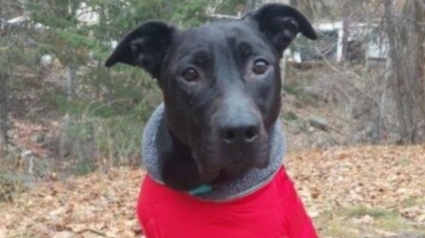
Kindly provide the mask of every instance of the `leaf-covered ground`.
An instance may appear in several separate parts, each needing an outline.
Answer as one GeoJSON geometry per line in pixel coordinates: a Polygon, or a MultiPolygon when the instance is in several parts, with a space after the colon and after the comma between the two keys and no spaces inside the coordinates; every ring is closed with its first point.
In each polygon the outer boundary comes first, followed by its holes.
{"type": "MultiPolygon", "coordinates": [[[[321,237],[336,238],[384,237],[389,238],[425,238],[425,146],[403,147],[394,147],[380,146],[378,147],[341,148],[293,153],[288,155],[285,162],[288,170],[295,181],[299,192],[306,205],[308,210],[314,221],[321,237]]],[[[0,203],[0,238],[22,237],[26,238],[35,237],[74,238],[81,237],[89,238],[104,237],[144,237],[136,221],[134,208],[144,171],[121,168],[104,173],[96,173],[83,177],[77,177],[62,181],[45,182],[34,189],[20,196],[12,203],[0,203]]]]}

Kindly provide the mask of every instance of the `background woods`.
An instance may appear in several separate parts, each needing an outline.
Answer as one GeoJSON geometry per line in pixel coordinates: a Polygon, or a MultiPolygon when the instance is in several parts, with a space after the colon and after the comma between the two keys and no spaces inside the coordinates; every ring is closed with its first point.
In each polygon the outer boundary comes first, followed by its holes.
{"type": "MultiPolygon", "coordinates": [[[[64,169],[70,173],[87,173],[95,168],[119,165],[139,164],[140,131],[154,106],[160,101],[160,95],[155,83],[141,70],[124,66],[108,70],[103,67],[103,61],[124,33],[145,20],[154,18],[166,20],[185,28],[215,19],[237,18],[264,2],[248,0],[216,1],[196,0],[183,2],[154,0],[144,1],[129,0],[101,1],[96,0],[76,1],[50,0],[13,2],[2,0],[0,4],[1,35],[0,40],[0,103],[2,163],[16,163],[8,157],[19,157],[19,163],[35,176],[40,176],[49,171],[64,169]]],[[[374,1],[291,0],[282,2],[298,7],[311,19],[320,36],[318,42],[308,42],[302,38],[296,41],[287,52],[282,67],[285,71],[283,112],[292,150],[340,145],[375,144],[408,144],[423,143],[425,139],[425,3],[421,0],[404,1],[400,0],[374,1]]]]}
{"type": "MultiPolygon", "coordinates": [[[[191,1],[131,0],[100,1],[96,0],[76,1],[50,0],[13,2],[2,0],[0,4],[1,35],[0,40],[0,122],[2,163],[11,163],[18,153],[20,163],[34,175],[40,176],[49,171],[66,168],[73,173],[86,173],[100,166],[139,164],[140,131],[151,110],[160,100],[160,94],[154,82],[141,70],[124,66],[108,70],[103,67],[102,62],[125,32],[147,19],[164,19],[185,28],[219,18],[237,18],[264,2],[248,0],[217,1],[195,0],[191,1]]],[[[423,0],[404,1],[400,0],[374,1],[291,0],[282,2],[298,7],[311,19],[320,36],[318,42],[308,42],[302,38],[296,41],[287,52],[282,67],[285,71],[283,115],[291,142],[291,149],[324,148],[337,145],[378,144],[408,144],[423,143],[425,138],[425,4],[423,0]]]]}

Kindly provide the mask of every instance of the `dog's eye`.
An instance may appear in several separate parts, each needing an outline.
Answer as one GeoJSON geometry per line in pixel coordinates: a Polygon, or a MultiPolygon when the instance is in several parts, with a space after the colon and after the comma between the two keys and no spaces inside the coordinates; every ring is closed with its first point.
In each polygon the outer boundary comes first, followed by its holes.
{"type": "Polygon", "coordinates": [[[186,81],[191,82],[195,81],[199,78],[199,74],[198,73],[195,69],[191,68],[187,69],[182,73],[182,76],[186,81]]]}
{"type": "Polygon", "coordinates": [[[265,60],[261,59],[255,61],[252,69],[254,73],[259,74],[264,74],[268,68],[269,64],[265,60]]]}

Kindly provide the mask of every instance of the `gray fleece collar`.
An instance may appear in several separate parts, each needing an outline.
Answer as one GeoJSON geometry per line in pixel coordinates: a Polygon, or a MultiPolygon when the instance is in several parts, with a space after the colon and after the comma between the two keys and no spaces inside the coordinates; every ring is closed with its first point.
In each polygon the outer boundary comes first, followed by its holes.
{"type": "MultiPolygon", "coordinates": [[[[217,201],[226,201],[231,200],[245,196],[251,193],[271,181],[274,176],[282,164],[286,148],[286,144],[282,126],[282,124],[279,119],[272,128],[272,133],[270,159],[269,165],[265,168],[261,169],[255,168],[250,170],[242,177],[236,180],[227,182],[218,187],[214,187],[212,191],[204,193],[193,195],[194,196],[204,200],[217,201]]],[[[164,105],[160,104],[151,116],[144,128],[142,146],[142,154],[143,162],[150,176],[157,182],[162,184],[162,180],[158,162],[158,150],[156,146],[162,144],[155,141],[161,138],[156,136],[164,115],[164,105]]]]}

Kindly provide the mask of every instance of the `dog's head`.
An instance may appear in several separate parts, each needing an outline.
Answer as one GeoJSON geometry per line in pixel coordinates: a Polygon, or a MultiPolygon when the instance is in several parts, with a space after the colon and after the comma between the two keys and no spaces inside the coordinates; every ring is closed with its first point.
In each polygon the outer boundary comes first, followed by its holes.
{"type": "Polygon", "coordinates": [[[144,23],[126,35],[105,63],[108,68],[117,63],[122,63],[143,68],[157,79],[163,93],[167,123],[170,131],[178,140],[189,147],[202,179],[206,181],[215,179],[219,174],[237,175],[249,168],[267,166],[269,158],[269,141],[272,126],[278,118],[281,102],[281,79],[279,65],[283,52],[299,32],[311,39],[317,39],[316,34],[306,17],[290,6],[279,4],[268,4],[248,14],[242,20],[209,23],[189,30],[182,30],[160,21],[150,21],[144,23]]]}

